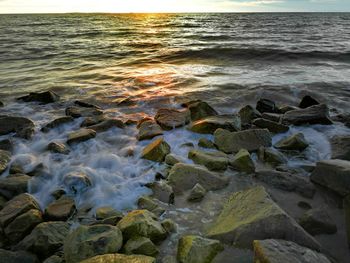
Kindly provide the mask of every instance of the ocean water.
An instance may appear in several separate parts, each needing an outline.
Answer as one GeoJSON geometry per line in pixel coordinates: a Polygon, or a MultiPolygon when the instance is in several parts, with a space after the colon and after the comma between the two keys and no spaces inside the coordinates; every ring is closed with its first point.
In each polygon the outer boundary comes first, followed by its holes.
{"type": "MultiPolygon", "coordinates": [[[[64,142],[68,132],[78,129],[83,119],[76,119],[73,124],[65,125],[46,134],[40,132],[40,128],[51,120],[64,115],[64,109],[76,99],[83,99],[97,104],[103,108],[108,116],[126,119],[153,116],[159,107],[180,107],[180,102],[193,98],[206,100],[221,113],[232,113],[248,103],[253,104],[262,96],[279,102],[295,105],[304,94],[310,94],[332,107],[332,114],[349,110],[350,86],[350,13],[273,13],[269,14],[69,14],[53,15],[0,15],[0,99],[6,106],[0,109],[1,114],[18,115],[28,117],[35,121],[37,132],[31,141],[16,139],[12,162],[20,163],[28,173],[38,164],[44,164],[48,177],[33,179],[29,190],[37,197],[43,208],[52,201],[51,193],[60,188],[69,189],[62,180],[68,172],[84,172],[91,178],[92,186],[86,190],[74,195],[78,207],[89,206],[93,208],[109,205],[122,210],[133,209],[139,195],[151,193],[142,185],[154,180],[155,172],[163,170],[163,166],[140,159],[141,150],[149,141],[137,142],[137,129],[133,126],[122,129],[115,128],[99,134],[96,138],[72,147],[70,155],[62,156],[45,152],[46,145],[53,140],[64,142]],[[19,102],[14,98],[33,91],[49,90],[54,90],[62,97],[59,103],[45,105],[19,102]],[[132,101],[131,105],[122,106],[117,103],[126,97],[132,101]],[[131,150],[134,154],[129,156],[131,150]]],[[[289,133],[302,131],[311,143],[306,155],[306,160],[290,159],[291,164],[311,162],[330,157],[329,138],[335,134],[350,133],[341,123],[329,127],[315,126],[292,129],[289,133]]],[[[191,141],[195,146],[201,135],[192,134],[183,128],[164,133],[165,138],[172,148],[173,153],[186,157],[188,149],[180,146],[191,141]]],[[[274,142],[278,139],[285,134],[274,137],[274,142]]]]}

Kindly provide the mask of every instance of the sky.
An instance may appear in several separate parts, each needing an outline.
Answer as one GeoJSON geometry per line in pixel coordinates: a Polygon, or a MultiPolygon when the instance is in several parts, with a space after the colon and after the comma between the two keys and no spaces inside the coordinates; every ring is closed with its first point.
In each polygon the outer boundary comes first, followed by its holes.
{"type": "Polygon", "coordinates": [[[339,11],[350,12],[350,0],[0,0],[0,13],[54,13],[77,12],[104,12],[113,13],[146,12],[289,12],[337,12],[339,11]]]}

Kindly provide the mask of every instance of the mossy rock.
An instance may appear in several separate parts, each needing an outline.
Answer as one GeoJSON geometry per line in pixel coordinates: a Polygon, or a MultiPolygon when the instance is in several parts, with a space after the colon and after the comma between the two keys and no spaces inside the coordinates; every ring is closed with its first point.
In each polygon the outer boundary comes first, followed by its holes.
{"type": "Polygon", "coordinates": [[[214,116],[206,117],[206,118],[195,121],[188,127],[190,131],[202,134],[212,134],[219,128],[225,129],[231,131],[239,131],[241,128],[241,121],[239,115],[216,115],[218,116],[214,116]]]}
{"type": "Polygon", "coordinates": [[[218,115],[217,111],[213,108],[207,103],[203,101],[197,100],[199,101],[194,101],[187,103],[187,106],[191,113],[191,120],[194,121],[205,118],[206,117],[218,115]]]}
{"type": "Polygon", "coordinates": [[[123,214],[119,211],[115,210],[113,207],[109,207],[107,206],[105,207],[101,207],[97,208],[95,213],[96,217],[97,220],[101,220],[113,217],[118,217],[122,218],[123,214]]]}
{"type": "Polygon", "coordinates": [[[242,172],[249,173],[253,173],[255,170],[255,166],[254,162],[251,157],[248,151],[244,149],[242,149],[232,158],[234,159],[230,161],[230,165],[235,169],[236,169],[242,172]]]}
{"type": "Polygon", "coordinates": [[[194,163],[198,164],[203,165],[208,168],[208,169],[213,171],[226,170],[228,165],[228,159],[227,155],[221,152],[209,152],[197,150],[190,150],[188,154],[188,158],[192,160],[194,163]]]}
{"type": "Polygon", "coordinates": [[[142,122],[139,128],[138,139],[139,140],[146,140],[151,139],[159,135],[161,135],[163,134],[163,130],[161,128],[155,121],[151,120],[147,120],[147,121],[142,122]]]}
{"type": "Polygon", "coordinates": [[[159,252],[159,251],[152,241],[148,238],[144,237],[133,237],[128,240],[124,246],[124,248],[125,254],[129,254],[127,255],[133,254],[151,256],[156,256],[159,252]]]}
{"type": "Polygon", "coordinates": [[[166,155],[170,153],[170,146],[165,142],[163,138],[158,138],[146,146],[142,151],[141,157],[144,159],[145,159],[157,162],[163,162],[166,156],[166,155]]]}
{"type": "Polygon", "coordinates": [[[155,258],[147,256],[138,255],[134,255],[114,254],[105,254],[107,255],[102,255],[93,257],[80,262],[81,263],[156,263],[155,258]]]}

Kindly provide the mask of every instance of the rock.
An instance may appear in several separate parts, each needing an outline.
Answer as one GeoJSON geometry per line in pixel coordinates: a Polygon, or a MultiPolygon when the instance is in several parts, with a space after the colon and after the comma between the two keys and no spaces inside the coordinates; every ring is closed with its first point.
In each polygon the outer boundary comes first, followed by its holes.
{"type": "Polygon", "coordinates": [[[147,256],[139,255],[133,255],[113,254],[108,254],[104,255],[101,255],[90,258],[79,263],[156,263],[155,258],[147,256]]]}
{"type": "Polygon", "coordinates": [[[218,114],[215,109],[212,108],[208,103],[201,101],[194,101],[189,103],[188,104],[187,106],[190,111],[191,119],[193,121],[194,121],[208,117],[218,115],[218,114]]]}
{"type": "Polygon", "coordinates": [[[347,237],[348,243],[348,247],[350,247],[350,194],[343,199],[343,204],[345,219],[345,225],[347,237]]]}
{"type": "Polygon", "coordinates": [[[131,97],[127,97],[123,98],[118,98],[112,101],[118,106],[131,106],[136,104],[136,100],[135,102],[131,97]]]}
{"type": "Polygon", "coordinates": [[[269,195],[261,185],[250,189],[234,193],[228,200],[221,213],[216,220],[207,231],[207,236],[211,238],[218,239],[228,244],[242,248],[252,248],[252,244],[253,240],[274,238],[278,239],[282,238],[286,240],[292,241],[304,246],[319,250],[320,246],[316,240],[311,236],[275,203],[274,203],[269,195]]]}
{"type": "Polygon", "coordinates": [[[214,173],[209,171],[205,168],[201,166],[197,165],[186,164],[178,163],[173,166],[170,171],[167,179],[169,184],[173,189],[175,193],[178,193],[187,190],[192,189],[198,182],[207,190],[218,190],[224,188],[228,183],[228,179],[220,176],[214,173]]]}
{"type": "Polygon", "coordinates": [[[177,258],[180,263],[211,263],[215,256],[224,249],[223,245],[219,241],[205,238],[198,236],[191,235],[187,235],[180,238],[178,243],[177,258]]]}
{"type": "Polygon", "coordinates": [[[159,135],[162,135],[163,133],[162,129],[161,128],[154,120],[143,121],[139,128],[138,139],[139,140],[146,140],[151,139],[159,135]]]}
{"type": "Polygon", "coordinates": [[[72,216],[76,209],[74,200],[71,198],[64,196],[62,196],[62,197],[48,205],[46,209],[45,210],[45,217],[50,221],[65,221],[72,216]]]}
{"type": "Polygon", "coordinates": [[[13,148],[13,144],[11,140],[9,139],[3,139],[5,140],[1,140],[0,143],[0,150],[11,152],[12,152],[13,148]]]}
{"type": "Polygon", "coordinates": [[[0,103],[0,107],[4,107],[4,104],[1,100],[0,103]]]}
{"type": "Polygon", "coordinates": [[[274,102],[268,99],[261,99],[257,102],[256,107],[256,109],[261,113],[268,112],[273,113],[277,112],[277,108],[274,102]]]}
{"type": "Polygon", "coordinates": [[[35,209],[31,209],[15,218],[5,229],[4,231],[9,241],[13,244],[17,243],[21,240],[32,231],[35,226],[42,222],[43,222],[42,214],[39,210],[35,209]]]}
{"type": "Polygon", "coordinates": [[[139,129],[141,126],[143,122],[150,121],[155,122],[154,119],[148,116],[144,117],[142,119],[138,120],[136,127],[139,129]]]}
{"type": "Polygon", "coordinates": [[[63,178],[63,184],[70,190],[75,194],[78,193],[83,192],[89,188],[92,184],[91,180],[90,179],[86,174],[79,172],[71,172],[73,173],[66,174],[63,178]]]}
{"type": "Polygon", "coordinates": [[[198,183],[191,189],[191,190],[189,195],[187,199],[188,201],[195,202],[200,202],[204,197],[206,193],[206,189],[198,183]]]}
{"type": "Polygon", "coordinates": [[[66,117],[61,117],[56,119],[42,127],[41,131],[44,132],[48,132],[52,129],[56,128],[62,125],[73,122],[74,120],[74,118],[70,116],[64,116],[66,117]]]}
{"type": "Polygon", "coordinates": [[[166,155],[170,153],[170,146],[165,142],[163,138],[158,138],[146,146],[142,151],[141,158],[157,162],[163,162],[166,156],[166,155]]]}
{"type": "Polygon", "coordinates": [[[299,201],[297,205],[299,205],[297,206],[303,209],[308,210],[312,208],[312,206],[307,202],[303,201],[299,201]]]}
{"type": "Polygon", "coordinates": [[[259,160],[272,166],[277,166],[279,165],[287,162],[287,160],[285,156],[277,150],[273,148],[260,147],[258,151],[258,156],[259,160]]]}
{"type": "Polygon", "coordinates": [[[89,108],[102,109],[98,106],[84,101],[79,100],[75,100],[77,101],[74,101],[74,104],[81,107],[89,108]]]}
{"type": "Polygon", "coordinates": [[[59,142],[52,142],[48,144],[47,149],[49,151],[53,153],[65,154],[66,155],[70,153],[70,151],[68,147],[64,144],[59,142]]]}
{"type": "Polygon", "coordinates": [[[40,210],[39,206],[36,200],[30,195],[26,193],[17,196],[12,199],[6,203],[5,207],[0,211],[0,223],[4,228],[16,218],[21,215],[32,209],[40,210]]]}
{"type": "Polygon", "coordinates": [[[176,263],[178,262],[175,256],[167,255],[166,257],[165,255],[162,259],[161,263],[176,263]]]}
{"type": "Polygon", "coordinates": [[[350,161],[334,159],[335,160],[326,160],[317,162],[316,167],[311,174],[310,178],[312,182],[319,184],[334,191],[340,195],[343,196],[350,194],[350,161]]]}
{"type": "Polygon", "coordinates": [[[234,159],[230,161],[230,165],[235,169],[242,172],[249,173],[253,173],[255,170],[255,165],[248,151],[244,149],[242,149],[232,158],[234,159]]]}
{"type": "Polygon", "coordinates": [[[190,124],[189,129],[190,130],[197,133],[204,134],[212,134],[219,128],[225,129],[231,131],[239,131],[241,128],[241,121],[239,115],[216,115],[218,116],[213,116],[207,117],[203,119],[198,120],[190,124]]]}
{"type": "Polygon", "coordinates": [[[271,239],[267,239],[265,240],[254,240],[253,244],[254,248],[254,262],[282,263],[280,262],[289,263],[299,262],[302,263],[332,263],[324,255],[308,248],[299,245],[295,243],[290,241],[271,239]]]}
{"type": "Polygon", "coordinates": [[[246,125],[251,123],[254,119],[262,117],[261,116],[261,115],[259,111],[258,111],[250,105],[247,105],[245,106],[239,110],[239,114],[241,119],[242,124],[246,125]]]}
{"type": "Polygon", "coordinates": [[[98,220],[102,220],[113,217],[117,217],[122,218],[123,216],[124,215],[120,212],[111,207],[101,207],[97,209],[95,215],[96,213],[96,219],[98,220]]]}
{"type": "Polygon", "coordinates": [[[260,128],[265,128],[269,130],[270,132],[275,133],[283,133],[288,131],[289,129],[289,127],[285,125],[269,120],[261,118],[257,118],[259,119],[255,119],[252,123],[256,126],[260,128]]]}
{"type": "Polygon", "coordinates": [[[0,262],[5,263],[39,263],[39,261],[37,257],[35,255],[28,252],[22,251],[12,251],[1,249],[0,250],[0,262]]]}
{"type": "Polygon", "coordinates": [[[323,124],[327,125],[332,124],[332,122],[329,115],[329,110],[326,104],[319,104],[321,105],[316,105],[309,107],[305,109],[294,110],[286,112],[283,116],[282,121],[283,124],[303,125],[308,124],[323,124]]]}
{"type": "Polygon", "coordinates": [[[109,254],[118,252],[122,246],[123,242],[123,237],[121,232],[119,228],[114,226],[108,225],[82,226],[81,225],[70,233],[67,237],[64,242],[64,255],[66,263],[73,263],[80,262],[85,259],[93,257],[97,255],[109,254]]]}
{"type": "Polygon", "coordinates": [[[1,116],[0,117],[0,135],[5,135],[13,132],[16,133],[16,136],[26,139],[30,139],[33,136],[35,127],[34,122],[29,119],[22,117],[1,116]]]}
{"type": "Polygon", "coordinates": [[[173,154],[169,153],[171,154],[166,155],[165,159],[165,163],[172,166],[176,164],[177,163],[178,163],[182,162],[181,157],[174,154],[173,154]]]}
{"type": "Polygon", "coordinates": [[[172,187],[169,185],[164,181],[158,181],[160,182],[155,182],[147,184],[146,186],[151,189],[153,193],[152,196],[153,197],[161,201],[162,202],[169,204],[173,204],[174,202],[174,193],[172,187]]]}
{"type": "Polygon", "coordinates": [[[237,132],[230,132],[226,130],[222,129],[217,129],[214,134],[214,142],[218,149],[226,153],[233,153],[237,152],[241,149],[245,149],[249,151],[249,152],[258,150],[261,147],[270,147],[272,142],[271,133],[266,129],[254,129],[237,132]]]}
{"type": "Polygon", "coordinates": [[[297,110],[301,109],[295,106],[285,105],[283,105],[279,107],[278,110],[281,114],[285,114],[285,113],[293,110],[297,110]]]}
{"type": "Polygon", "coordinates": [[[308,198],[312,198],[315,193],[315,188],[306,176],[302,176],[286,172],[281,172],[273,170],[260,170],[255,173],[255,178],[271,186],[285,191],[294,192],[298,192],[303,196],[308,198]]]}
{"type": "Polygon", "coordinates": [[[157,248],[149,238],[143,237],[131,237],[126,243],[124,247],[125,254],[129,254],[127,255],[134,254],[150,256],[155,256],[160,252],[157,248]]]}
{"type": "Polygon", "coordinates": [[[177,226],[175,222],[170,219],[166,219],[161,222],[161,223],[163,227],[166,231],[166,232],[170,234],[171,233],[173,233],[177,231],[177,226]]]}
{"type": "Polygon", "coordinates": [[[89,129],[93,130],[96,132],[103,132],[115,127],[120,128],[124,128],[125,126],[123,122],[121,120],[117,119],[107,119],[97,124],[90,126],[89,125],[89,129]]]}
{"type": "Polygon", "coordinates": [[[189,123],[190,119],[190,112],[186,109],[187,110],[166,109],[159,109],[156,114],[155,117],[156,122],[165,130],[170,130],[179,127],[183,126],[188,123],[189,123]]]}
{"type": "Polygon", "coordinates": [[[159,215],[159,216],[165,212],[165,210],[158,205],[153,199],[147,196],[141,196],[138,200],[138,205],[139,209],[145,209],[155,214],[155,215],[159,215]]]}
{"type": "Polygon", "coordinates": [[[333,234],[337,232],[337,227],[330,216],[326,210],[328,208],[321,208],[308,210],[299,220],[299,223],[306,231],[312,235],[329,234],[333,234]]]}
{"type": "Polygon", "coordinates": [[[16,196],[20,194],[25,193],[28,191],[28,183],[31,178],[30,176],[24,175],[19,174],[19,176],[12,176],[10,177],[0,178],[0,195],[1,195],[10,200],[11,199],[16,196]]]}
{"type": "Polygon", "coordinates": [[[87,117],[92,117],[99,116],[103,114],[103,111],[99,109],[93,108],[83,108],[72,106],[67,108],[66,108],[65,112],[67,116],[70,116],[74,118],[87,117]]]}
{"type": "Polygon", "coordinates": [[[80,127],[88,127],[99,124],[100,123],[107,119],[106,118],[104,115],[95,115],[97,116],[88,117],[87,116],[81,124],[80,127]]]}
{"type": "Polygon", "coordinates": [[[198,146],[202,147],[203,148],[215,148],[215,146],[213,142],[212,141],[205,138],[200,138],[198,142],[198,146]]]}
{"type": "Polygon", "coordinates": [[[32,101],[39,102],[46,104],[56,102],[58,101],[60,97],[55,92],[51,91],[47,91],[39,93],[37,92],[32,92],[25,96],[17,98],[17,100],[21,100],[25,102],[34,102],[32,101]]]}
{"type": "Polygon", "coordinates": [[[91,129],[80,129],[80,130],[72,132],[68,134],[67,144],[71,145],[72,144],[81,142],[86,141],[95,137],[96,137],[96,131],[91,129]]]}
{"type": "Polygon", "coordinates": [[[289,150],[302,151],[306,149],[309,145],[305,139],[304,135],[301,133],[297,133],[282,139],[275,144],[275,147],[282,150],[289,150]]]}
{"type": "Polygon", "coordinates": [[[11,159],[11,155],[10,152],[2,150],[0,150],[0,175],[6,170],[11,159]]]}
{"type": "Polygon", "coordinates": [[[266,112],[264,113],[260,116],[264,119],[279,123],[280,123],[281,119],[282,119],[282,115],[277,113],[268,113],[266,112]]]}
{"type": "Polygon", "coordinates": [[[350,161],[350,135],[345,135],[343,136],[336,136],[331,139],[332,159],[341,159],[350,161]]]}
{"type": "Polygon", "coordinates": [[[299,104],[299,108],[300,108],[304,109],[315,105],[319,105],[320,103],[315,99],[309,95],[307,95],[303,97],[299,104]]]}
{"type": "Polygon", "coordinates": [[[44,261],[42,262],[45,263],[64,263],[64,260],[60,257],[56,255],[52,255],[54,256],[51,256],[44,261]]]}
{"type": "Polygon", "coordinates": [[[188,154],[188,158],[192,160],[194,163],[198,164],[203,165],[209,169],[214,171],[221,170],[226,170],[228,165],[228,159],[227,155],[221,152],[208,152],[197,150],[190,150],[188,154]]]}
{"type": "Polygon", "coordinates": [[[19,174],[25,174],[24,168],[18,163],[14,162],[13,162],[10,167],[9,170],[9,176],[15,175],[17,176],[19,174]]]}
{"type": "MultiPolygon", "coordinates": [[[[3,209],[3,208],[7,202],[7,199],[0,195],[0,210],[3,209]]],[[[1,226],[0,228],[1,230],[1,226]]]]}
{"type": "Polygon", "coordinates": [[[133,210],[127,214],[124,218],[119,221],[117,225],[119,227],[123,234],[124,239],[127,240],[133,237],[140,236],[149,238],[153,242],[157,242],[165,239],[167,235],[166,230],[162,227],[161,223],[156,220],[157,219],[155,215],[147,210],[133,210]]]}
{"type": "Polygon", "coordinates": [[[36,226],[31,233],[22,240],[15,248],[21,250],[25,250],[33,252],[41,258],[46,258],[58,251],[62,246],[65,238],[68,234],[69,230],[69,224],[65,222],[44,222],[36,226]]]}

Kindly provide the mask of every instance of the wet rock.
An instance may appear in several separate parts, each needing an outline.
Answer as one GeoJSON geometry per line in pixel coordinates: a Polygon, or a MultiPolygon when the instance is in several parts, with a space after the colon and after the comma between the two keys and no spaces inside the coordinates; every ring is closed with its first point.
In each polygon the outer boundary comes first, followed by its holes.
{"type": "Polygon", "coordinates": [[[35,209],[31,209],[15,218],[5,229],[4,231],[10,243],[14,244],[20,241],[21,240],[32,231],[35,226],[42,222],[43,222],[42,214],[39,210],[35,209]]]}
{"type": "Polygon", "coordinates": [[[261,116],[260,112],[258,111],[250,105],[247,105],[245,106],[239,110],[239,114],[241,119],[242,124],[244,125],[251,124],[251,122],[255,119],[260,118],[261,116]]]}
{"type": "Polygon", "coordinates": [[[295,110],[297,110],[301,109],[295,106],[287,105],[281,105],[278,110],[281,114],[285,114],[287,112],[295,110]]]}
{"type": "Polygon", "coordinates": [[[180,263],[210,263],[214,259],[216,255],[224,249],[223,245],[219,241],[192,235],[187,235],[179,239],[177,254],[177,258],[180,263]]]}
{"type": "Polygon", "coordinates": [[[278,166],[278,165],[286,163],[287,161],[286,157],[281,153],[277,150],[273,148],[260,147],[258,151],[258,156],[259,160],[263,162],[272,166],[278,166]]]}
{"type": "Polygon", "coordinates": [[[255,119],[252,123],[256,126],[260,128],[265,128],[269,130],[270,132],[275,133],[283,133],[288,131],[289,129],[289,127],[285,125],[269,120],[261,118],[257,118],[259,119],[255,119]]]}
{"type": "Polygon", "coordinates": [[[214,143],[210,140],[205,138],[200,138],[198,142],[198,146],[202,147],[203,148],[215,148],[215,147],[214,143]]]}
{"type": "Polygon", "coordinates": [[[228,179],[220,176],[208,170],[204,167],[197,165],[185,164],[179,163],[174,165],[170,171],[167,179],[169,184],[173,189],[175,193],[178,193],[187,190],[192,189],[198,182],[207,190],[218,190],[224,188],[228,183],[228,179]]]}
{"type": "Polygon", "coordinates": [[[65,154],[66,155],[70,153],[70,151],[68,147],[64,144],[59,142],[52,142],[48,144],[47,149],[49,151],[53,153],[65,154]]]}
{"type": "Polygon", "coordinates": [[[155,256],[160,252],[157,248],[149,238],[143,237],[131,237],[126,243],[124,247],[125,254],[129,254],[127,255],[134,254],[150,256],[155,256]]]}
{"type": "Polygon", "coordinates": [[[97,124],[90,126],[89,125],[89,129],[93,130],[96,132],[103,132],[115,127],[118,128],[124,128],[125,126],[123,122],[121,120],[117,119],[107,119],[97,124]]]}
{"type": "Polygon", "coordinates": [[[93,108],[83,108],[72,106],[67,108],[66,108],[65,112],[67,116],[70,116],[74,118],[87,117],[93,117],[98,116],[103,114],[103,111],[99,109],[93,108]]]}
{"type": "Polygon", "coordinates": [[[44,132],[48,132],[52,129],[56,128],[62,125],[70,123],[74,121],[74,118],[70,116],[64,116],[66,117],[61,117],[56,119],[42,127],[41,131],[44,132]]]}
{"type": "Polygon", "coordinates": [[[154,123],[154,119],[148,116],[147,116],[143,118],[138,121],[136,127],[139,129],[141,126],[143,122],[149,121],[153,121],[154,123]]]}
{"type": "Polygon", "coordinates": [[[174,193],[172,187],[169,185],[164,181],[158,181],[160,182],[155,182],[147,184],[146,186],[151,189],[153,193],[152,196],[153,197],[161,201],[162,202],[169,204],[173,204],[174,202],[174,193]]]}
{"type": "Polygon", "coordinates": [[[168,154],[165,158],[165,163],[172,166],[176,164],[177,163],[178,163],[182,162],[182,158],[181,157],[174,154],[170,154],[172,153],[168,154]]]}
{"type": "Polygon", "coordinates": [[[218,239],[228,244],[243,248],[252,248],[252,244],[253,240],[275,238],[288,240],[313,249],[319,250],[320,246],[316,240],[311,236],[274,202],[264,188],[259,186],[250,189],[234,193],[228,200],[221,213],[216,220],[207,231],[207,236],[211,238],[218,239]]]}
{"type": "Polygon", "coordinates": [[[279,123],[280,123],[282,116],[281,114],[275,113],[268,113],[266,112],[264,113],[260,116],[264,119],[279,123]]]}
{"type": "Polygon", "coordinates": [[[74,101],[74,104],[81,107],[90,108],[100,109],[100,107],[96,105],[83,101],[79,100],[75,100],[77,101],[74,101]]]}
{"type": "Polygon", "coordinates": [[[190,110],[191,120],[194,121],[208,117],[218,115],[217,111],[211,107],[208,103],[201,101],[192,101],[187,104],[188,109],[190,110]]]}
{"type": "Polygon", "coordinates": [[[163,130],[161,128],[156,122],[152,120],[147,120],[149,121],[145,121],[140,125],[139,130],[138,136],[138,140],[146,140],[151,139],[159,135],[161,135],[163,134],[163,130]]]}
{"type": "Polygon", "coordinates": [[[350,161],[334,159],[335,160],[326,160],[317,162],[316,167],[312,173],[310,177],[311,181],[315,183],[319,184],[334,191],[340,195],[343,196],[350,194],[350,161]]]}
{"type": "Polygon", "coordinates": [[[159,215],[159,216],[165,212],[165,210],[158,205],[153,199],[147,196],[141,196],[138,200],[138,208],[141,209],[145,209],[155,214],[155,215],[159,215]]]}
{"type": "Polygon", "coordinates": [[[9,170],[9,175],[12,175],[25,174],[24,168],[19,163],[13,162],[10,167],[9,170]]]}
{"type": "Polygon", "coordinates": [[[6,140],[1,140],[0,143],[0,150],[9,151],[7,152],[12,152],[13,148],[13,144],[11,140],[9,139],[4,139],[6,140]]]}
{"type": "Polygon", "coordinates": [[[50,221],[65,221],[72,216],[76,209],[74,200],[71,198],[64,196],[62,196],[62,197],[48,205],[46,209],[45,210],[45,217],[50,221]]]}
{"type": "Polygon", "coordinates": [[[1,195],[10,200],[11,199],[16,196],[20,194],[25,193],[28,191],[28,183],[31,178],[30,176],[19,174],[19,176],[11,176],[4,178],[0,178],[0,195],[1,195]]]}
{"type": "Polygon", "coordinates": [[[261,99],[257,102],[256,107],[256,109],[261,113],[268,112],[273,113],[277,112],[277,108],[274,102],[268,99],[261,99]]]}
{"type": "Polygon", "coordinates": [[[190,119],[190,112],[186,109],[187,110],[166,109],[159,109],[156,114],[155,117],[156,122],[165,130],[170,130],[179,127],[183,126],[188,123],[189,123],[190,119]]]}
{"type": "Polygon", "coordinates": [[[34,102],[32,101],[39,102],[45,104],[56,102],[58,101],[60,97],[55,92],[51,91],[47,91],[39,93],[37,92],[32,92],[25,96],[17,98],[17,100],[21,100],[25,102],[34,102]]]}
{"type": "Polygon", "coordinates": [[[96,116],[90,117],[86,117],[82,123],[81,123],[80,127],[88,127],[99,124],[100,123],[105,120],[106,120],[106,117],[103,115],[98,115],[96,116]]]}
{"type": "Polygon", "coordinates": [[[275,147],[282,150],[289,150],[302,151],[306,149],[309,145],[305,139],[304,135],[301,133],[297,133],[282,139],[275,144],[275,147]]]}
{"type": "Polygon", "coordinates": [[[163,138],[158,138],[146,146],[142,151],[141,158],[157,162],[163,162],[166,156],[166,155],[170,153],[170,146],[165,142],[163,138]]]}
{"type": "Polygon", "coordinates": [[[271,239],[267,239],[265,240],[256,240],[253,242],[254,250],[254,262],[266,262],[270,263],[293,262],[321,263],[331,263],[331,261],[327,259],[327,257],[322,254],[308,248],[299,245],[295,243],[290,241],[271,239]]]}
{"type": "Polygon", "coordinates": [[[3,209],[3,208],[8,200],[2,196],[0,194],[0,210],[3,209]]]}
{"type": "Polygon", "coordinates": [[[189,195],[187,199],[188,201],[193,202],[200,202],[204,197],[206,193],[206,189],[201,185],[198,182],[191,190],[189,195]]]}
{"type": "Polygon", "coordinates": [[[114,104],[115,102],[117,106],[131,106],[136,104],[136,100],[135,102],[131,97],[126,97],[124,98],[120,98],[113,100],[114,104]]]}
{"type": "Polygon", "coordinates": [[[304,109],[315,105],[319,105],[320,103],[315,99],[309,95],[307,95],[303,97],[299,104],[299,108],[300,108],[304,109]]]}
{"type": "Polygon", "coordinates": [[[122,218],[123,216],[123,214],[119,211],[118,211],[111,207],[101,207],[97,209],[95,215],[96,213],[96,218],[97,220],[101,220],[113,217],[117,217],[122,218]]]}
{"type": "Polygon", "coordinates": [[[283,116],[282,121],[283,124],[303,125],[308,124],[323,124],[327,125],[332,124],[332,122],[329,115],[329,110],[326,104],[319,104],[321,105],[316,105],[306,108],[307,109],[294,110],[286,112],[283,116]]]}
{"type": "Polygon", "coordinates": [[[51,196],[56,200],[57,200],[62,197],[62,196],[66,194],[66,191],[63,189],[58,189],[54,191],[51,193],[51,196]]]}
{"type": "Polygon", "coordinates": [[[33,254],[28,252],[22,251],[12,251],[1,249],[0,250],[0,261],[4,263],[38,263],[40,262],[37,257],[33,254]]]}
{"type": "Polygon", "coordinates": [[[197,150],[190,150],[188,154],[188,158],[192,160],[194,163],[202,165],[213,171],[226,170],[228,165],[228,159],[227,155],[221,152],[215,151],[217,152],[208,152],[197,150]]]}
{"type": "Polygon", "coordinates": [[[343,204],[345,219],[345,225],[347,237],[348,243],[348,247],[350,247],[350,194],[343,199],[343,204]]]}
{"type": "Polygon", "coordinates": [[[0,107],[4,107],[4,104],[1,100],[0,103],[0,107]]]}
{"type": "Polygon", "coordinates": [[[299,220],[299,223],[306,231],[312,235],[329,234],[333,234],[337,232],[337,227],[330,216],[326,210],[327,208],[324,207],[322,208],[308,210],[299,220]]]}
{"type": "Polygon", "coordinates": [[[0,150],[0,175],[6,170],[11,159],[11,155],[10,152],[2,150],[0,150]]]}
{"type": "Polygon", "coordinates": [[[230,160],[230,165],[235,169],[242,172],[249,173],[253,173],[255,170],[255,165],[248,151],[244,149],[242,149],[232,158],[234,159],[230,160]]]}
{"type": "Polygon", "coordinates": [[[307,202],[303,201],[299,201],[297,205],[299,205],[297,206],[303,209],[308,210],[312,208],[312,206],[307,202]]]}
{"type": "Polygon", "coordinates": [[[29,139],[33,136],[35,127],[34,122],[29,119],[22,117],[4,116],[0,116],[0,135],[4,135],[15,132],[17,136],[25,139],[29,139]]]}
{"type": "Polygon", "coordinates": [[[332,159],[341,159],[350,161],[350,135],[345,135],[343,136],[336,136],[331,139],[332,159]]]}
{"type": "Polygon", "coordinates": [[[83,192],[92,185],[90,178],[85,174],[80,172],[71,172],[73,173],[66,174],[63,178],[63,184],[70,190],[75,194],[78,193],[83,192]]]}
{"type": "Polygon", "coordinates": [[[86,141],[95,137],[96,137],[96,131],[91,129],[80,129],[80,130],[72,132],[68,134],[67,144],[71,145],[72,144],[86,141]]]}
{"type": "Polygon", "coordinates": [[[128,213],[123,219],[118,222],[117,226],[119,227],[123,234],[124,239],[127,240],[133,237],[140,236],[149,238],[153,242],[164,240],[166,238],[167,234],[165,230],[162,226],[160,222],[158,222],[156,216],[152,213],[147,210],[135,210],[128,213]]]}
{"type": "Polygon", "coordinates": [[[104,255],[101,255],[90,258],[80,262],[81,263],[102,263],[100,262],[107,263],[156,263],[155,258],[147,256],[139,255],[134,255],[114,254],[108,254],[104,255]]]}
{"type": "Polygon", "coordinates": [[[39,206],[36,200],[30,195],[26,193],[17,196],[12,199],[6,203],[5,207],[0,211],[0,223],[4,228],[16,218],[21,215],[32,209],[40,210],[39,206]]]}
{"type": "Polygon", "coordinates": [[[171,233],[177,232],[177,226],[175,222],[170,219],[166,219],[161,222],[161,223],[163,227],[166,231],[166,232],[170,234],[171,233]]]}
{"type": "Polygon", "coordinates": [[[212,116],[201,119],[194,122],[189,126],[189,130],[190,130],[197,133],[204,134],[212,134],[219,128],[225,129],[231,131],[239,131],[241,128],[241,121],[239,115],[218,115],[216,116],[212,116]]]}
{"type": "Polygon", "coordinates": [[[315,192],[315,188],[306,176],[302,176],[286,172],[282,172],[273,170],[260,170],[255,173],[255,178],[271,186],[285,191],[294,192],[298,192],[303,196],[308,198],[312,198],[315,192]]]}
{"type": "Polygon", "coordinates": [[[270,147],[272,142],[271,133],[266,129],[255,129],[236,132],[230,132],[226,130],[222,129],[217,129],[214,134],[214,140],[215,144],[218,148],[220,150],[226,153],[233,153],[237,152],[241,149],[245,149],[249,151],[249,152],[258,150],[261,147],[270,147]]]}
{"type": "Polygon", "coordinates": [[[44,222],[36,226],[31,233],[22,240],[15,248],[16,249],[29,251],[35,253],[40,258],[46,258],[58,251],[63,245],[64,239],[68,235],[69,229],[69,224],[65,222],[44,222]]]}
{"type": "Polygon", "coordinates": [[[93,257],[97,255],[110,254],[118,252],[122,246],[123,242],[123,237],[121,232],[119,228],[114,226],[108,225],[96,225],[94,226],[80,226],[71,232],[67,237],[64,242],[64,255],[66,263],[73,263],[80,262],[85,259],[93,257]]]}
{"type": "Polygon", "coordinates": [[[44,261],[42,262],[45,263],[64,263],[64,261],[62,257],[56,255],[52,255],[54,256],[51,256],[44,261]]]}

